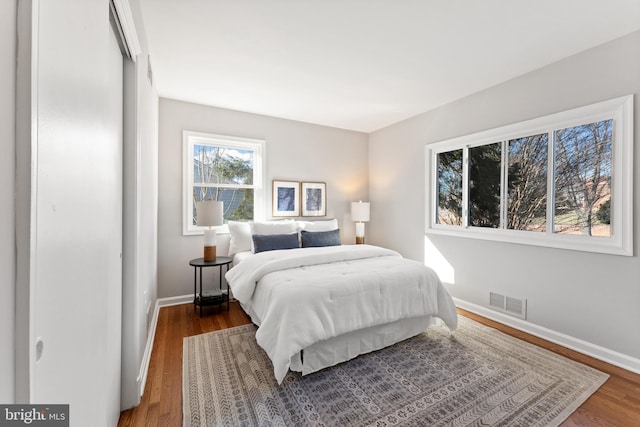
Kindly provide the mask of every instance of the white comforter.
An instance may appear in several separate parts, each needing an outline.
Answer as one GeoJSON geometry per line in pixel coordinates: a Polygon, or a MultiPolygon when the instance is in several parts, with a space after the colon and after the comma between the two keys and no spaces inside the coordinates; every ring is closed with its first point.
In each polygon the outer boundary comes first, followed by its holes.
{"type": "Polygon", "coordinates": [[[457,316],[454,303],[434,271],[420,263],[402,258],[397,252],[369,245],[348,245],[340,246],[270,251],[255,254],[230,270],[225,276],[236,299],[253,310],[259,324],[255,339],[272,359],[276,381],[280,384],[289,369],[291,357],[311,344],[356,330],[415,316],[438,316],[453,330],[457,327],[457,316]]]}

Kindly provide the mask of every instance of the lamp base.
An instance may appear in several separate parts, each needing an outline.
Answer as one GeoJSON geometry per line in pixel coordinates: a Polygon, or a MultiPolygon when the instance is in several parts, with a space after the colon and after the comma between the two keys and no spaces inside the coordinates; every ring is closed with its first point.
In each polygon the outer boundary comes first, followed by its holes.
{"type": "Polygon", "coordinates": [[[215,261],[216,259],[216,246],[204,246],[204,261],[215,261]]]}
{"type": "Polygon", "coordinates": [[[365,242],[365,237],[363,236],[356,236],[356,244],[364,244],[365,242]]]}

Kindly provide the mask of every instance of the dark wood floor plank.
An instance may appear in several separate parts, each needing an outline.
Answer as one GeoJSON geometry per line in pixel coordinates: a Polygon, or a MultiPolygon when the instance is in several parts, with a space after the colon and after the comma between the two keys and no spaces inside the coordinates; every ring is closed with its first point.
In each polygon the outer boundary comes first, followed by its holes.
{"type": "MultiPolygon", "coordinates": [[[[199,318],[199,310],[194,312],[192,303],[162,308],[159,315],[145,390],[141,403],[138,407],[122,412],[118,427],[133,427],[182,426],[182,341],[184,337],[205,333],[250,323],[250,319],[242,310],[237,302],[232,302],[228,312],[225,307],[205,307],[203,318],[199,318]]],[[[611,378],[563,423],[562,427],[593,426],[640,426],[640,375],[625,370],[512,328],[463,310],[459,310],[460,314],[503,332],[590,366],[609,374],[611,378]]]]}

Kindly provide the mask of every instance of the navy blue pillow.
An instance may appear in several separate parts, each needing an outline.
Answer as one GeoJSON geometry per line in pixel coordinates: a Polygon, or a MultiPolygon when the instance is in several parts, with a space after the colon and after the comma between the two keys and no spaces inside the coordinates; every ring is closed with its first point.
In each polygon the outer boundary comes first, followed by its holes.
{"type": "Polygon", "coordinates": [[[252,237],[254,245],[254,253],[257,253],[265,251],[299,248],[299,245],[297,233],[292,233],[290,234],[258,235],[253,235],[252,237]]]}
{"type": "Polygon", "coordinates": [[[339,228],[335,230],[317,232],[313,232],[302,230],[301,235],[302,247],[312,247],[335,246],[341,245],[340,237],[339,232],[339,228]]]}

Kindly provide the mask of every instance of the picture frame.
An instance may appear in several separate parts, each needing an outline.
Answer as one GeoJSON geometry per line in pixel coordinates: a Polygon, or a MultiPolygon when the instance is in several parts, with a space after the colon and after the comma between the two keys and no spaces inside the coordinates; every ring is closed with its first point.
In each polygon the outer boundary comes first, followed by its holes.
{"type": "Polygon", "coordinates": [[[301,188],[302,196],[302,216],[311,216],[315,217],[320,216],[326,216],[327,212],[326,205],[326,183],[322,182],[302,182],[301,188]]]}
{"type": "Polygon", "coordinates": [[[300,183],[297,181],[273,180],[272,185],[272,213],[273,217],[296,217],[300,216],[300,183]]]}

